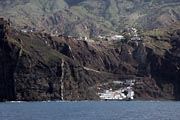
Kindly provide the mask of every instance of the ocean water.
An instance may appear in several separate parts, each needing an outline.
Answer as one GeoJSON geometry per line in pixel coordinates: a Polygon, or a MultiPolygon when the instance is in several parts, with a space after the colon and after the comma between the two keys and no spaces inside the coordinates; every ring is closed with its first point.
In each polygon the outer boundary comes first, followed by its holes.
{"type": "Polygon", "coordinates": [[[169,102],[151,101],[121,101],[93,102],[86,101],[82,102],[22,102],[18,103],[16,102],[0,103],[0,120],[180,120],[180,102],[175,102],[167,101],[169,102]]]}

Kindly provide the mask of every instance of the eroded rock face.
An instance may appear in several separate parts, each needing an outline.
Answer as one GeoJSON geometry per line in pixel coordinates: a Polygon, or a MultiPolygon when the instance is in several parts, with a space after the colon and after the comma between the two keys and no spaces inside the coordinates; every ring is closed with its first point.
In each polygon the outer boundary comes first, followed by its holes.
{"type": "MultiPolygon", "coordinates": [[[[11,28],[8,33],[4,28],[1,27],[0,54],[1,58],[0,63],[0,84],[1,82],[0,91],[0,100],[21,100],[30,101],[39,100],[37,101],[46,100],[95,100],[99,99],[98,94],[98,86],[117,80],[123,80],[127,78],[133,78],[140,79],[142,83],[140,86],[136,86],[135,91],[136,99],[173,99],[180,100],[180,61],[179,38],[180,38],[178,30],[174,31],[170,34],[168,44],[172,46],[166,50],[162,49],[162,54],[157,52],[161,50],[161,46],[156,47],[151,47],[148,42],[140,42],[122,43],[118,45],[118,43],[109,44],[108,42],[104,42],[100,43],[75,40],[71,38],[60,36],[62,37],[53,37],[47,34],[35,33],[25,33],[17,31],[11,28]]],[[[151,41],[156,41],[154,37],[151,41]]]]}

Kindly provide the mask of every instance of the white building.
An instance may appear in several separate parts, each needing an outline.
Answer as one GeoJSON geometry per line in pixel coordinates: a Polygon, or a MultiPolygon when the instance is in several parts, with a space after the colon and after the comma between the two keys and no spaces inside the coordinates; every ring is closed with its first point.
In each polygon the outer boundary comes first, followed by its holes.
{"type": "Polygon", "coordinates": [[[115,35],[111,37],[110,40],[121,40],[125,39],[124,36],[120,35],[115,35]]]}
{"type": "Polygon", "coordinates": [[[21,32],[27,33],[27,30],[26,29],[22,29],[21,32]]]}
{"type": "Polygon", "coordinates": [[[131,38],[131,41],[140,41],[142,39],[140,37],[136,36],[135,36],[131,38]]]}
{"type": "Polygon", "coordinates": [[[123,84],[125,82],[121,81],[113,81],[114,84],[123,84]]]}
{"type": "Polygon", "coordinates": [[[133,92],[132,87],[127,87],[127,93],[128,91],[127,98],[132,100],[133,98],[134,100],[134,90],[133,92]]]}

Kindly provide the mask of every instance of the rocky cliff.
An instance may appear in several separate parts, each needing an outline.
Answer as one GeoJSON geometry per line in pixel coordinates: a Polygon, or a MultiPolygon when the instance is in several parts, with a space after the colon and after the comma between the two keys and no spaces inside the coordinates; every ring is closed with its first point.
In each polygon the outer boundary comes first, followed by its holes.
{"type": "Polygon", "coordinates": [[[53,37],[46,33],[22,32],[12,28],[3,20],[1,20],[0,27],[0,54],[1,58],[0,63],[0,101],[11,100],[38,101],[45,100],[98,100],[99,98],[98,94],[99,90],[98,87],[114,81],[130,79],[137,79],[142,83],[135,87],[135,95],[136,99],[155,99],[178,100],[180,99],[180,42],[180,29],[171,29],[162,36],[152,35],[148,35],[144,36],[143,41],[117,42],[90,42],[79,40],[66,36],[53,37]]]}

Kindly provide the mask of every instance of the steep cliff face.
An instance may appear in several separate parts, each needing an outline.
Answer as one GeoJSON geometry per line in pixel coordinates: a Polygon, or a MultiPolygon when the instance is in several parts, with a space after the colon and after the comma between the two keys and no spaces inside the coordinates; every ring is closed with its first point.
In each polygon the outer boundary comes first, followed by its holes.
{"type": "Polygon", "coordinates": [[[151,60],[151,73],[152,77],[156,80],[157,84],[161,89],[164,92],[162,93],[171,94],[176,98],[174,99],[180,99],[179,93],[180,89],[180,69],[179,70],[180,62],[180,51],[179,47],[180,34],[179,30],[176,30],[169,34],[171,35],[169,36],[171,40],[170,42],[172,46],[171,47],[169,50],[164,52],[164,56],[159,56],[156,54],[151,54],[149,59],[151,60]]]}
{"type": "Polygon", "coordinates": [[[126,43],[120,42],[90,42],[77,40],[65,36],[53,37],[47,34],[30,32],[28,33],[20,32],[12,28],[6,30],[3,26],[8,26],[3,23],[1,26],[1,39],[0,54],[2,59],[0,61],[1,86],[0,100],[23,100],[27,101],[38,100],[95,100],[99,99],[98,94],[99,91],[98,86],[104,85],[113,81],[123,80],[131,78],[137,79],[141,81],[141,85],[135,87],[135,94],[137,99],[173,99],[180,100],[180,49],[179,39],[180,37],[179,30],[170,31],[167,35],[162,37],[150,36],[145,37],[143,41],[135,41],[126,43]]]}
{"type": "Polygon", "coordinates": [[[18,49],[15,45],[11,44],[7,41],[8,37],[8,28],[9,26],[7,22],[1,19],[0,22],[0,59],[0,93],[0,101],[7,100],[14,100],[15,98],[15,88],[14,73],[17,61],[17,57],[16,55],[18,51],[18,49]]]}

